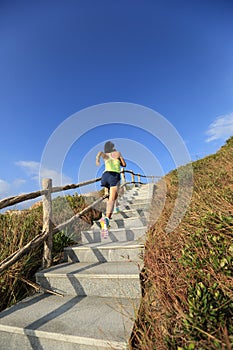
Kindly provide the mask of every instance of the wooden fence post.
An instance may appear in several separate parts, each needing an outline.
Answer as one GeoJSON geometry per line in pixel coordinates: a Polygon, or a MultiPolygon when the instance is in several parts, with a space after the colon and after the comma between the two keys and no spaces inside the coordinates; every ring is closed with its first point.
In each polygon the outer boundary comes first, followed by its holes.
{"type": "Polygon", "coordinates": [[[140,186],[141,178],[140,174],[138,174],[138,182],[139,182],[138,186],[140,186]]]}
{"type": "Polygon", "coordinates": [[[52,183],[52,179],[43,178],[42,182],[42,186],[43,190],[46,190],[47,192],[43,197],[43,232],[48,233],[48,236],[44,243],[44,250],[42,262],[42,266],[43,268],[47,268],[51,266],[52,264],[52,249],[53,243],[52,222],[52,201],[51,197],[52,183]]]}
{"type": "Polygon", "coordinates": [[[126,181],[124,168],[122,168],[121,173],[122,184],[125,184],[126,181]]]}
{"type": "Polygon", "coordinates": [[[131,176],[132,176],[131,180],[133,184],[134,187],[135,185],[135,177],[132,169],[131,171],[131,176]]]}

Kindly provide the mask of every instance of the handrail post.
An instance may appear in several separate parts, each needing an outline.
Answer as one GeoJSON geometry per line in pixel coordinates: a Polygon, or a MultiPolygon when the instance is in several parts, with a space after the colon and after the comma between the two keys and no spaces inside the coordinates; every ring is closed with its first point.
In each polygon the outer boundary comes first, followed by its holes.
{"type": "Polygon", "coordinates": [[[138,174],[138,181],[140,187],[141,178],[140,174],[138,174]]]}
{"type": "Polygon", "coordinates": [[[52,222],[52,201],[51,197],[52,185],[52,179],[43,178],[42,183],[42,188],[47,191],[45,195],[43,195],[43,232],[48,233],[47,239],[45,240],[44,245],[44,250],[42,262],[42,266],[43,268],[47,268],[51,266],[52,264],[52,251],[53,243],[52,222]]]}
{"type": "Polygon", "coordinates": [[[131,181],[133,184],[134,187],[135,185],[135,178],[133,170],[131,170],[131,174],[132,178],[131,181]]]}
{"type": "Polygon", "coordinates": [[[124,167],[123,169],[122,167],[121,174],[122,184],[125,184],[126,180],[124,167]]]}

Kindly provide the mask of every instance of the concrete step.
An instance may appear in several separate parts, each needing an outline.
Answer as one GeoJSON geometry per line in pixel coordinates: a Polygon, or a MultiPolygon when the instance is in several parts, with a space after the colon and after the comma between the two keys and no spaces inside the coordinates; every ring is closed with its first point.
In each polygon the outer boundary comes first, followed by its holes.
{"type": "Polygon", "coordinates": [[[64,249],[65,260],[69,262],[109,262],[113,261],[117,262],[122,261],[132,261],[141,262],[143,254],[144,248],[144,244],[137,241],[117,242],[104,242],[104,241],[100,243],[82,244],[75,246],[69,247],[64,249]]]}
{"type": "MultiPolygon", "coordinates": [[[[137,217],[123,218],[115,218],[110,219],[110,229],[111,229],[126,228],[124,229],[131,228],[145,226],[146,226],[147,222],[146,223],[146,218],[141,216],[135,216],[137,217]]],[[[92,226],[94,231],[101,230],[100,222],[98,221],[96,221],[92,226]]]]}
{"type": "Polygon", "coordinates": [[[139,307],[140,299],[116,298],[88,297],[67,296],[63,298],[44,294],[39,294],[16,305],[2,312],[0,322],[0,350],[17,350],[21,349],[26,350],[90,350],[114,350],[127,349],[127,345],[133,326],[136,317],[135,312],[139,307]]]}
{"type": "Polygon", "coordinates": [[[149,211],[150,209],[150,203],[144,202],[138,201],[140,202],[126,203],[119,203],[119,207],[120,211],[131,210],[145,210],[149,211]]]}
{"type": "Polygon", "coordinates": [[[134,198],[137,199],[142,198],[144,199],[152,197],[150,196],[150,192],[146,191],[147,192],[139,193],[141,192],[133,193],[126,192],[118,198],[123,199],[130,199],[134,198]]]}
{"type": "Polygon", "coordinates": [[[130,200],[134,199],[136,200],[140,198],[144,200],[146,200],[150,198],[151,198],[148,192],[144,192],[146,193],[136,193],[134,194],[126,193],[118,198],[121,200],[130,200]]]}
{"type": "Polygon", "coordinates": [[[95,231],[94,229],[87,231],[82,231],[81,237],[82,243],[82,244],[89,243],[100,243],[104,241],[105,243],[110,242],[132,241],[140,239],[144,241],[145,231],[146,233],[147,227],[145,226],[140,226],[142,227],[126,228],[114,229],[110,228],[109,233],[108,239],[104,239],[101,237],[101,233],[99,227],[95,231]]]}
{"type": "Polygon", "coordinates": [[[121,211],[137,209],[141,209],[146,210],[148,211],[151,205],[151,202],[149,201],[143,201],[139,200],[137,201],[129,201],[119,202],[119,204],[118,206],[120,210],[121,211]]]}
{"type": "Polygon", "coordinates": [[[150,194],[153,189],[153,185],[151,184],[149,184],[149,185],[138,188],[140,187],[138,187],[127,190],[123,190],[122,195],[127,195],[134,196],[145,195],[149,194],[150,196],[150,194]]]}
{"type": "Polygon", "coordinates": [[[119,202],[122,203],[126,202],[129,203],[147,202],[149,203],[151,202],[151,198],[146,196],[147,197],[141,196],[135,196],[131,197],[128,197],[124,198],[126,197],[119,198],[119,202]]]}
{"type": "Polygon", "coordinates": [[[148,211],[145,209],[126,209],[123,211],[118,212],[120,213],[113,213],[113,214],[112,218],[115,219],[113,220],[121,218],[126,219],[132,217],[143,217],[147,218],[148,214],[148,211]]]}
{"type": "Polygon", "coordinates": [[[146,184],[139,187],[137,186],[136,188],[135,186],[130,189],[124,191],[124,192],[129,193],[139,193],[148,192],[153,184],[149,183],[151,184],[146,184]]]}
{"type": "Polygon", "coordinates": [[[36,274],[37,281],[42,287],[51,289],[60,293],[67,295],[89,296],[114,297],[141,298],[141,288],[139,275],[140,271],[136,263],[130,262],[109,262],[107,263],[65,263],[40,272],[36,274]]]}

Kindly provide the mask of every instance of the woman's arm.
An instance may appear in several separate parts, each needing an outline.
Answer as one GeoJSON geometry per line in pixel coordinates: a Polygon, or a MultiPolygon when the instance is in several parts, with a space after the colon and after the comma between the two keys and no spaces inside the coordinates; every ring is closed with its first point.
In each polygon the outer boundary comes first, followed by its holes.
{"type": "Polygon", "coordinates": [[[120,161],[120,165],[124,167],[126,167],[126,163],[121,153],[122,152],[117,151],[115,152],[114,153],[114,158],[118,158],[120,161]]]}
{"type": "Polygon", "coordinates": [[[120,153],[120,157],[119,158],[121,166],[126,167],[126,163],[124,159],[120,153]]]}
{"type": "Polygon", "coordinates": [[[99,166],[100,164],[100,157],[102,157],[104,159],[108,159],[108,157],[105,152],[100,151],[100,153],[99,151],[96,157],[96,165],[99,166]]]}
{"type": "Polygon", "coordinates": [[[100,158],[102,154],[101,150],[100,153],[99,151],[96,157],[96,165],[99,166],[100,164],[100,158]]]}

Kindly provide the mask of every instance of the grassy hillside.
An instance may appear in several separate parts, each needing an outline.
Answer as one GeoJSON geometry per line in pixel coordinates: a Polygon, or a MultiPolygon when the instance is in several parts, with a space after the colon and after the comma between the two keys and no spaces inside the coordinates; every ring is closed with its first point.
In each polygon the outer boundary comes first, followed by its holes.
{"type": "Polygon", "coordinates": [[[159,350],[168,349],[188,350],[195,349],[233,349],[233,343],[233,136],[217,153],[192,163],[194,174],[194,183],[192,199],[188,210],[179,226],[172,233],[166,233],[166,224],[173,210],[178,188],[177,171],[171,172],[159,183],[154,200],[154,208],[151,216],[157,217],[156,209],[163,199],[160,190],[166,182],[167,191],[165,205],[161,214],[148,233],[145,256],[145,269],[142,275],[144,287],[144,295],[133,340],[133,349],[155,349],[159,350]]]}
{"type": "MultiPolygon", "coordinates": [[[[39,204],[27,210],[17,211],[9,211],[8,213],[0,214],[0,260],[2,261],[10,255],[26,244],[42,231],[43,222],[42,207],[42,203],[37,203],[39,204]]],[[[34,280],[36,271],[41,267],[43,251],[43,246],[25,256],[10,268],[0,275],[0,311],[12,305],[32,293],[33,291],[29,286],[20,280],[21,276],[30,280],[34,280]]],[[[100,216],[101,205],[98,206],[99,210],[92,209],[83,217],[67,227],[64,231],[57,233],[53,238],[53,254],[54,262],[63,260],[63,251],[64,247],[72,244],[72,237],[75,236],[75,242],[76,242],[82,230],[87,229],[92,225],[94,219],[98,219],[100,216]]],[[[53,224],[55,226],[63,222],[82,210],[88,205],[84,197],[77,194],[62,197],[58,197],[53,200],[53,224]]],[[[96,197],[102,196],[102,192],[96,193],[96,197]]]]}

